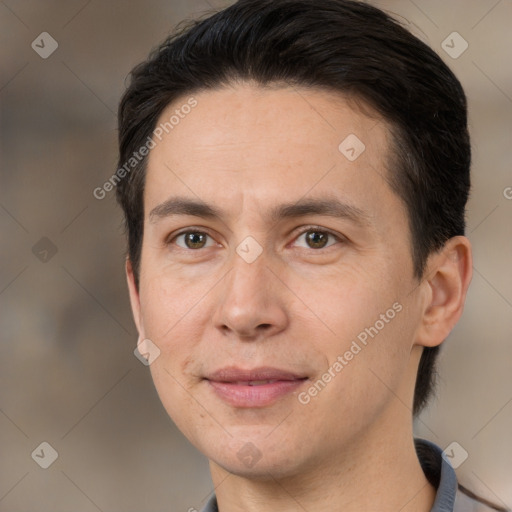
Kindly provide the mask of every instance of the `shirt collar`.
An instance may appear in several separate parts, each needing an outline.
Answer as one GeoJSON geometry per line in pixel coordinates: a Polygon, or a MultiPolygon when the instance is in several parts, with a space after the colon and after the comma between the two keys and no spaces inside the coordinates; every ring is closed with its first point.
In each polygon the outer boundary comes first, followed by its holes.
{"type": "Polygon", "coordinates": [[[455,499],[457,491],[457,480],[455,472],[451,465],[444,459],[441,448],[432,442],[424,439],[415,439],[415,445],[417,454],[421,465],[426,477],[433,486],[437,489],[436,496],[431,512],[452,512],[454,509],[455,499]]]}

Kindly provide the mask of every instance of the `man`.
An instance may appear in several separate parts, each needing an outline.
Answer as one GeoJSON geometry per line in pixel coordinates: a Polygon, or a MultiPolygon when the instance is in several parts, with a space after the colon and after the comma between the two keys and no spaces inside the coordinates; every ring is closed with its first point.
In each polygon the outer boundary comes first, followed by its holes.
{"type": "Polygon", "coordinates": [[[470,149],[464,91],[454,75],[433,51],[378,9],[363,3],[341,0],[243,0],[171,37],[135,69],[119,110],[120,163],[117,196],[125,214],[129,246],[126,268],[133,312],[139,335],[139,351],[148,354],[153,381],[165,408],[180,430],[209,460],[215,492],[203,511],[439,511],[490,510],[457,487],[456,475],[435,444],[413,438],[412,417],[423,409],[432,391],[434,364],[440,346],[461,316],[472,270],[471,246],[464,234],[464,212],[469,190],[470,149]]]}

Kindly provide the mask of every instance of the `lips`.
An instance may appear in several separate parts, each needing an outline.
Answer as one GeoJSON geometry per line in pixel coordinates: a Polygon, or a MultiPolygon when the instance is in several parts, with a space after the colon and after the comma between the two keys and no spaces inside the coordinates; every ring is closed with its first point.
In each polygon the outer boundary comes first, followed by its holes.
{"type": "Polygon", "coordinates": [[[307,376],[284,370],[268,367],[262,367],[254,369],[245,370],[235,367],[226,367],[209,374],[206,378],[211,381],[224,382],[247,382],[272,381],[286,381],[299,380],[307,377],[307,376]]]}
{"type": "Polygon", "coordinates": [[[279,399],[297,390],[309,377],[285,370],[268,367],[264,367],[246,370],[235,367],[226,367],[207,375],[205,379],[215,394],[225,402],[235,407],[263,407],[273,404],[279,399]]]}
{"type": "Polygon", "coordinates": [[[273,383],[278,381],[278,379],[276,380],[269,380],[249,381],[240,381],[234,382],[234,384],[241,385],[257,386],[267,384],[273,383]]]}

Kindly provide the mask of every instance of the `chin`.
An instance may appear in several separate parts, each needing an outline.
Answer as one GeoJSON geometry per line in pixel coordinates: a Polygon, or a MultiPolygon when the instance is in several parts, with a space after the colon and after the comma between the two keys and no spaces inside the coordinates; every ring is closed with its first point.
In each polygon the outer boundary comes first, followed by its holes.
{"type": "Polygon", "coordinates": [[[254,480],[265,481],[290,477],[300,473],[304,463],[304,452],[297,446],[291,445],[284,439],[276,439],[274,444],[263,436],[249,436],[245,435],[243,440],[239,438],[230,438],[229,443],[223,445],[214,441],[198,447],[200,451],[207,456],[211,463],[215,464],[231,474],[254,480]],[[212,451],[212,446],[220,447],[212,451]]]}
{"type": "Polygon", "coordinates": [[[281,462],[277,461],[270,462],[262,457],[254,466],[250,467],[237,459],[226,460],[224,457],[220,460],[210,459],[210,462],[219,466],[229,473],[240,477],[262,482],[269,481],[273,481],[289,477],[299,473],[298,468],[295,463],[293,467],[287,466],[285,461],[281,462]]]}

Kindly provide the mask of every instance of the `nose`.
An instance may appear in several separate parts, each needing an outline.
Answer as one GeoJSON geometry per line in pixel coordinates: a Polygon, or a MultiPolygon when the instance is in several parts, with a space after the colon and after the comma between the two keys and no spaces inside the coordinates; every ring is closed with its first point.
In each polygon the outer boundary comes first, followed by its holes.
{"type": "Polygon", "coordinates": [[[220,330],[224,336],[247,341],[258,340],[276,335],[287,327],[289,319],[286,307],[286,287],[268,265],[267,259],[264,252],[254,261],[249,263],[237,254],[233,256],[232,270],[226,275],[224,286],[219,287],[219,295],[216,299],[218,305],[215,311],[213,319],[216,328],[220,330]]]}

